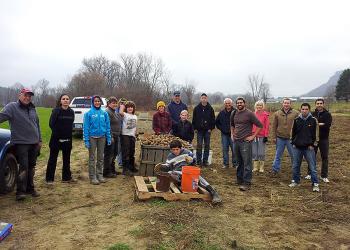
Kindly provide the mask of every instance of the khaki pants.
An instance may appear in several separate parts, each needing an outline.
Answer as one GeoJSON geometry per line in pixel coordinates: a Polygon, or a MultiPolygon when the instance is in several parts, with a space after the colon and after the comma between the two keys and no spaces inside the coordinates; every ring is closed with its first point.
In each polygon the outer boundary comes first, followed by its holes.
{"type": "Polygon", "coordinates": [[[105,141],[105,137],[96,138],[90,137],[89,159],[89,174],[90,180],[97,179],[102,179],[103,177],[103,163],[104,157],[103,159],[104,153],[105,141]],[[96,148],[97,150],[97,156],[96,165],[95,167],[96,148]]]}

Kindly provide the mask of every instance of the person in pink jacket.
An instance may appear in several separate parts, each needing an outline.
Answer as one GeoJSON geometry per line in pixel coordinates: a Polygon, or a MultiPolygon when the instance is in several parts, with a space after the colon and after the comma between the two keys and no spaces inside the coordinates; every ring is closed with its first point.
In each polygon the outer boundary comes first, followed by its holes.
{"type": "MultiPolygon", "coordinates": [[[[255,114],[259,120],[263,125],[263,127],[257,135],[254,140],[252,144],[252,148],[253,168],[253,172],[259,171],[260,173],[264,172],[265,150],[266,143],[268,139],[269,131],[269,113],[265,111],[265,103],[262,101],[264,100],[260,100],[255,103],[255,114]]],[[[254,124],[253,129],[253,133],[254,133],[257,127],[254,124]]]]}

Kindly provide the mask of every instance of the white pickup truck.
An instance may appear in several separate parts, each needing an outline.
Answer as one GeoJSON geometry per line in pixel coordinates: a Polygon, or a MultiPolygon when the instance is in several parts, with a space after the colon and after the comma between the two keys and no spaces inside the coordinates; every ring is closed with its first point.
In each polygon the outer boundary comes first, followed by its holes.
{"type": "MultiPolygon", "coordinates": [[[[75,115],[75,117],[73,125],[73,131],[78,132],[82,132],[83,130],[83,124],[84,114],[90,110],[91,106],[91,96],[87,96],[85,97],[74,97],[70,104],[70,106],[73,110],[75,115]]],[[[101,109],[105,109],[107,105],[107,102],[105,98],[101,97],[103,103],[102,104],[101,109]]]]}

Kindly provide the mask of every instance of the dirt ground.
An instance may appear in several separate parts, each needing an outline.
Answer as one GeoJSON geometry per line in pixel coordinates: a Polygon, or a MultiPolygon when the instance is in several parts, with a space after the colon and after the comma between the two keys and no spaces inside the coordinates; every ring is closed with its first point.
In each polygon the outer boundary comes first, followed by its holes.
{"type": "MultiPolygon", "coordinates": [[[[220,137],[219,132],[215,131],[212,136],[212,148],[214,152],[214,162],[210,168],[205,169],[201,172],[219,192],[223,200],[222,206],[214,207],[209,203],[196,200],[188,202],[168,202],[161,200],[152,200],[144,202],[134,201],[134,185],[131,177],[111,179],[105,184],[97,186],[90,185],[87,176],[87,152],[81,140],[75,140],[72,156],[72,174],[80,180],[77,184],[64,184],[60,182],[61,168],[59,163],[54,188],[48,188],[44,181],[46,161],[38,162],[36,178],[37,187],[41,193],[41,197],[34,199],[29,198],[21,203],[14,201],[14,193],[0,197],[0,220],[15,224],[11,235],[0,245],[0,249],[107,249],[112,246],[118,249],[152,249],[328,249],[350,249],[350,212],[349,208],[350,184],[350,135],[348,131],[350,118],[345,116],[335,116],[331,134],[329,184],[320,183],[321,193],[312,193],[310,181],[302,180],[302,185],[294,189],[288,188],[291,178],[291,169],[289,158],[285,155],[282,166],[282,172],[278,178],[271,178],[268,173],[254,175],[252,189],[242,193],[235,184],[235,168],[222,169],[220,137]]],[[[268,144],[266,166],[269,171],[273,159],[274,145],[268,144]]],[[[307,168],[303,164],[303,175],[307,168]]]]}

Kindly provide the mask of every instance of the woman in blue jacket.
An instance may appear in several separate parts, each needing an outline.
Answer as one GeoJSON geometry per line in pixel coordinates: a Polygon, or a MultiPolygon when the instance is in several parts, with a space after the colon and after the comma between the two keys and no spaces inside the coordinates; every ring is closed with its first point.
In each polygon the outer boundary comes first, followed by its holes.
{"type": "Polygon", "coordinates": [[[89,149],[89,176],[91,184],[96,185],[107,181],[103,178],[103,156],[105,144],[107,139],[107,145],[111,145],[111,141],[110,122],[107,112],[101,109],[102,99],[97,95],[92,97],[92,106],[90,110],[84,115],[83,130],[83,134],[85,146],[89,149]],[[96,148],[97,150],[97,160],[95,166],[95,162],[96,148]]]}

